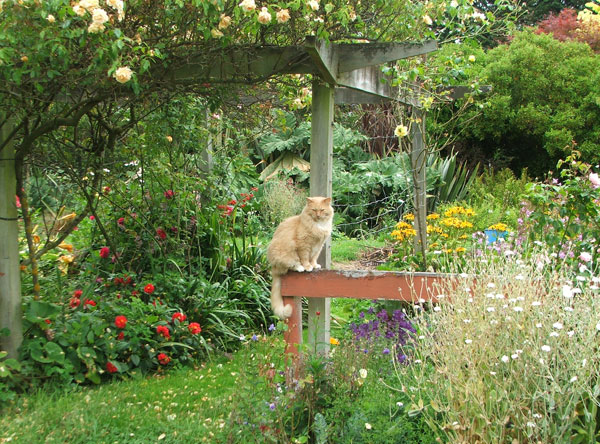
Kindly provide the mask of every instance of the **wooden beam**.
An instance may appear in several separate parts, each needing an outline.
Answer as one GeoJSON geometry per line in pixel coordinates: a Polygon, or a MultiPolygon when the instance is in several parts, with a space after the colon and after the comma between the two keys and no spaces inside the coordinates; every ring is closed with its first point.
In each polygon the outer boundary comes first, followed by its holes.
{"type": "Polygon", "coordinates": [[[336,54],[339,60],[338,67],[338,73],[342,73],[351,71],[369,66],[379,65],[410,57],[425,54],[437,50],[437,41],[427,41],[422,43],[398,43],[394,42],[386,43],[338,44],[334,45],[336,54]]]}
{"type": "Polygon", "coordinates": [[[350,72],[342,73],[338,76],[337,85],[355,90],[381,98],[397,101],[409,106],[419,106],[417,98],[407,95],[401,95],[399,88],[391,86],[391,79],[385,75],[377,65],[359,69],[350,72]]]}
{"type": "Polygon", "coordinates": [[[343,87],[335,87],[335,104],[380,104],[392,101],[393,99],[386,97],[371,94],[360,90],[343,87]]]}
{"type": "MultiPolygon", "coordinates": [[[[312,98],[312,116],[311,149],[310,160],[311,164],[310,181],[310,196],[317,196],[332,197],[333,134],[334,90],[332,86],[322,84],[316,79],[313,83],[312,98]]],[[[330,300],[326,299],[310,300],[308,307],[308,341],[312,349],[322,353],[328,353],[330,344],[330,300]]],[[[324,270],[331,267],[331,242],[329,238],[325,244],[317,261],[324,270]]]]}
{"type": "Polygon", "coordinates": [[[307,38],[305,47],[315,67],[316,71],[325,82],[331,84],[335,84],[338,72],[339,57],[335,46],[327,44],[326,42],[312,38],[307,38]]]}
{"type": "Polygon", "coordinates": [[[425,253],[427,249],[426,214],[426,167],[427,153],[424,140],[425,130],[425,113],[421,111],[418,107],[412,107],[411,120],[412,150],[411,148],[410,156],[414,194],[413,198],[414,206],[414,227],[417,233],[414,239],[414,246],[415,252],[421,252],[425,261],[425,253]]]}
{"type": "MultiPolygon", "coordinates": [[[[9,142],[0,152],[0,329],[6,328],[11,332],[9,336],[0,335],[0,350],[8,351],[8,356],[12,358],[18,358],[18,348],[22,341],[22,321],[21,298],[20,265],[18,241],[18,225],[17,221],[18,213],[16,203],[15,152],[13,143],[9,142]]],[[[5,141],[11,131],[9,119],[0,129],[0,143],[5,141]]]]}
{"type": "Polygon", "coordinates": [[[307,273],[288,272],[282,279],[281,293],[284,297],[303,296],[311,299],[331,298],[335,297],[359,299],[380,299],[413,302],[426,301],[437,302],[442,283],[447,282],[451,275],[431,273],[411,273],[399,272],[365,271],[358,270],[352,271],[321,270],[307,273]]]}

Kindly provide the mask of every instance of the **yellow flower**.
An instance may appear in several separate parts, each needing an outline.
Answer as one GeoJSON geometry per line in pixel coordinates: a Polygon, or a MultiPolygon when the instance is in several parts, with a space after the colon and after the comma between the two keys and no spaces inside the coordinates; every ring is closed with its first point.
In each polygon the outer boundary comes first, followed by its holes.
{"type": "Polygon", "coordinates": [[[454,250],[458,253],[463,253],[467,250],[463,247],[458,247],[454,250]]]}
{"type": "Polygon", "coordinates": [[[426,25],[431,26],[433,22],[431,18],[427,15],[426,15],[422,17],[422,20],[426,25]]]}
{"type": "Polygon", "coordinates": [[[504,231],[508,231],[508,227],[506,224],[502,223],[496,223],[487,228],[490,230],[504,231]]]}
{"type": "Polygon", "coordinates": [[[475,62],[476,60],[476,59],[475,55],[471,55],[468,57],[468,61],[471,62],[475,62]]]}
{"type": "Polygon", "coordinates": [[[394,133],[398,138],[402,138],[408,135],[408,129],[406,126],[402,125],[400,125],[396,126],[394,133]]]}
{"type": "Polygon", "coordinates": [[[214,38],[220,38],[224,36],[224,34],[219,30],[215,28],[211,30],[211,36],[214,38]]]}
{"type": "Polygon", "coordinates": [[[331,337],[330,338],[330,344],[333,345],[339,345],[339,340],[335,339],[337,338],[331,337]]]}
{"type": "Polygon", "coordinates": [[[56,19],[55,18],[52,14],[49,14],[46,18],[46,20],[50,23],[54,23],[56,19]]]}
{"type": "Polygon", "coordinates": [[[432,213],[428,215],[427,215],[426,219],[429,220],[435,220],[439,218],[441,216],[437,213],[432,213]]]}
{"type": "Polygon", "coordinates": [[[401,221],[397,223],[396,226],[397,229],[403,229],[412,228],[412,225],[407,223],[408,222],[401,221]]]}
{"type": "Polygon", "coordinates": [[[406,220],[408,220],[413,221],[414,219],[414,214],[410,213],[408,213],[403,216],[403,218],[406,220]]]}

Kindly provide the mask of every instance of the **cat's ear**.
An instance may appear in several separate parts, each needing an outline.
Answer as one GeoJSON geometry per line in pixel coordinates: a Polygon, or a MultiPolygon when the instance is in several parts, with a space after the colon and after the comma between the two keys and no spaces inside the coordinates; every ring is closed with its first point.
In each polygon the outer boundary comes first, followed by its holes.
{"type": "Polygon", "coordinates": [[[314,199],[311,197],[307,197],[307,204],[314,204],[314,199]]]}
{"type": "Polygon", "coordinates": [[[332,198],[330,197],[328,197],[323,200],[323,202],[324,204],[329,205],[331,204],[332,198]]]}

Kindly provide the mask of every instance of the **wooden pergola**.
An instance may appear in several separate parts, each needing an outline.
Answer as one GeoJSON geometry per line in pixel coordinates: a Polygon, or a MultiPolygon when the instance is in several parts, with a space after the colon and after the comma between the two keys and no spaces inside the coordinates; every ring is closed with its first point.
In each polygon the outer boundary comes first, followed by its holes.
{"type": "MultiPolygon", "coordinates": [[[[390,79],[383,74],[381,65],[436,50],[436,42],[412,43],[389,43],[331,44],[308,37],[303,45],[226,48],[209,67],[192,57],[183,65],[173,69],[170,74],[177,83],[199,84],[212,81],[224,81],[265,80],[281,74],[311,74],[315,77],[312,86],[312,121],[310,195],[332,197],[333,130],[334,104],[358,104],[394,101],[410,106],[413,120],[421,123],[411,125],[412,148],[411,161],[413,172],[416,215],[414,223],[423,246],[426,242],[425,221],[425,147],[423,139],[424,116],[420,108],[417,91],[391,86],[390,79]]],[[[9,144],[0,153],[0,329],[7,328],[13,333],[7,337],[0,337],[0,347],[14,357],[21,340],[21,304],[17,212],[15,197],[14,147],[9,144]]],[[[308,339],[322,351],[328,350],[330,329],[330,298],[309,299],[308,339]]],[[[328,240],[318,261],[325,270],[331,267],[331,246],[328,240]]],[[[0,143],[8,138],[10,130],[5,124],[0,135],[0,143]]],[[[301,309],[300,298],[296,297],[295,310],[301,309]]]]}

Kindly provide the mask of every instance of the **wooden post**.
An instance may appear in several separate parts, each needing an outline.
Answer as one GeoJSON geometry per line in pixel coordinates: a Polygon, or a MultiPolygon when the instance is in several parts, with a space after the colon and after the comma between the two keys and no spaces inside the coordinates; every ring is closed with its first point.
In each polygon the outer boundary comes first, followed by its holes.
{"type": "MultiPolygon", "coordinates": [[[[310,196],[332,197],[333,130],[334,90],[332,86],[321,84],[316,80],[312,87],[312,124],[311,147],[310,196]]],[[[308,340],[311,350],[316,350],[321,353],[328,353],[330,344],[330,298],[323,299],[309,299],[308,308],[308,340]]],[[[331,267],[331,242],[328,238],[317,261],[324,270],[331,267]]]]}
{"type": "Polygon", "coordinates": [[[414,190],[414,201],[415,213],[414,226],[417,232],[414,242],[414,246],[415,252],[421,252],[423,256],[424,265],[426,265],[425,258],[425,254],[427,247],[426,216],[426,177],[425,175],[427,154],[424,141],[425,125],[425,114],[417,107],[413,105],[412,110],[411,136],[412,134],[412,148],[410,156],[414,190]]]}
{"type": "MultiPolygon", "coordinates": [[[[9,142],[0,152],[0,330],[7,328],[10,333],[9,337],[0,335],[0,350],[8,351],[8,357],[17,358],[17,351],[22,341],[22,320],[20,270],[18,240],[18,231],[16,199],[15,152],[13,142],[9,142]]],[[[9,119],[0,129],[0,144],[7,140],[11,130],[9,119]]]]}

